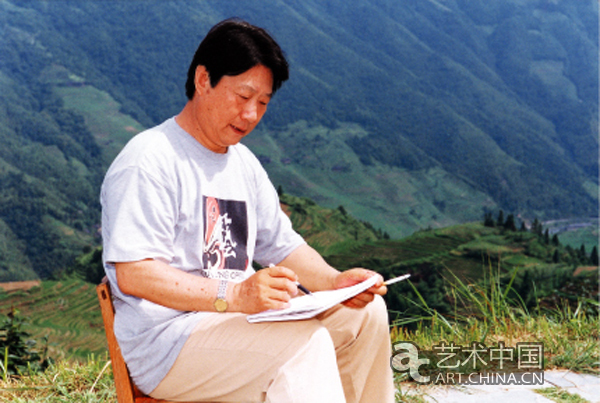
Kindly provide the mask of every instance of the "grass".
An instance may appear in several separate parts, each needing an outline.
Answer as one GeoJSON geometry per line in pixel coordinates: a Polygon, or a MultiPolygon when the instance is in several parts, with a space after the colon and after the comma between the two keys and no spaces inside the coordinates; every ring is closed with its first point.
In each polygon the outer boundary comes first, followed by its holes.
{"type": "MultiPolygon", "coordinates": [[[[424,300],[417,292],[418,298],[413,303],[421,308],[421,315],[396,321],[391,328],[390,334],[392,342],[407,340],[416,344],[422,349],[428,349],[442,341],[468,346],[472,341],[478,341],[490,347],[502,341],[508,346],[513,346],[518,342],[540,341],[544,343],[545,370],[557,368],[600,375],[599,324],[598,315],[588,315],[584,309],[572,309],[568,304],[552,309],[535,308],[531,313],[518,300],[510,297],[510,284],[503,286],[496,275],[491,271],[487,282],[479,284],[465,283],[453,277],[453,287],[448,290],[454,302],[454,309],[451,315],[441,315],[428,307],[424,300]],[[411,329],[409,325],[416,325],[411,329]]],[[[0,401],[25,402],[116,402],[111,370],[107,356],[90,354],[86,360],[78,361],[63,359],[52,365],[45,372],[16,377],[9,377],[0,383],[0,401]]],[[[424,392],[407,379],[406,374],[395,374],[398,387],[397,402],[424,403],[424,392]]],[[[585,402],[580,398],[555,388],[541,389],[539,393],[558,402],[585,402]]]]}
{"type": "Polygon", "coordinates": [[[536,392],[549,399],[555,402],[560,403],[588,403],[588,401],[576,394],[572,394],[560,388],[546,388],[535,390],[536,392]]]}
{"type": "Polygon", "coordinates": [[[64,360],[50,366],[46,371],[24,376],[12,377],[0,382],[0,402],[31,403],[43,402],[48,403],[63,403],[67,402],[78,403],[103,403],[116,402],[116,396],[110,363],[106,356],[99,356],[91,355],[84,362],[64,360]]]}
{"type": "MultiPolygon", "coordinates": [[[[600,344],[597,294],[586,295],[575,282],[571,293],[579,298],[569,303],[565,299],[545,300],[533,305],[526,305],[512,290],[517,274],[515,266],[534,259],[519,252],[505,253],[483,265],[481,259],[464,259],[470,248],[479,251],[478,242],[504,246],[511,245],[492,230],[478,225],[468,225],[441,230],[423,231],[401,242],[369,242],[361,246],[352,246],[352,253],[364,257],[376,255],[391,262],[439,261],[448,269],[444,279],[445,297],[451,306],[450,311],[443,314],[428,306],[427,298],[420,294],[416,285],[411,283],[414,297],[409,301],[416,313],[394,321],[390,329],[391,342],[410,341],[427,350],[443,341],[466,347],[475,340],[491,348],[501,342],[512,348],[519,342],[542,342],[544,346],[544,369],[567,369],[575,372],[600,375],[600,344]],[[458,268],[462,258],[462,265],[479,266],[479,280],[465,280],[458,268]]],[[[115,402],[111,371],[106,354],[105,340],[93,285],[79,280],[43,282],[41,286],[31,290],[0,294],[0,312],[14,306],[31,319],[27,330],[37,338],[49,336],[51,355],[58,357],[56,363],[43,372],[17,377],[8,377],[0,383],[0,401],[30,402],[115,402]]],[[[426,390],[409,381],[406,375],[398,373],[396,379],[398,388],[397,401],[423,403],[426,390]]],[[[308,215],[304,219],[306,233],[318,232],[322,223],[308,215]]],[[[577,397],[567,396],[560,390],[546,390],[539,393],[555,394],[558,402],[578,402],[577,397]]],[[[339,211],[333,211],[323,219],[343,222],[345,218],[339,211]]],[[[595,281],[597,291],[597,276],[589,275],[580,281],[595,281]]],[[[330,239],[322,245],[332,246],[330,239]]],[[[517,234],[526,238],[528,234],[517,234]]]]}
{"type": "Polygon", "coordinates": [[[498,276],[492,273],[487,285],[465,283],[455,276],[451,279],[454,286],[449,288],[448,293],[454,305],[453,311],[445,316],[429,308],[415,287],[414,290],[420,299],[416,303],[424,314],[395,321],[391,331],[392,341],[409,340],[426,350],[442,341],[463,345],[468,345],[475,340],[489,347],[503,341],[507,346],[513,346],[519,342],[543,342],[545,351],[545,369],[564,368],[574,371],[600,375],[600,325],[597,312],[598,302],[591,300],[580,301],[576,309],[566,303],[553,309],[537,307],[531,312],[527,309],[519,298],[511,296],[511,283],[503,287],[498,276]],[[596,315],[590,315],[582,307],[585,303],[596,305],[596,315]],[[409,330],[408,324],[416,324],[415,330],[409,330]]]}
{"type": "MultiPolygon", "coordinates": [[[[481,283],[466,283],[450,273],[453,286],[448,288],[448,295],[453,302],[453,310],[450,314],[442,315],[427,306],[425,300],[413,285],[418,300],[413,302],[421,309],[422,314],[395,321],[391,329],[392,342],[409,341],[419,346],[420,350],[432,350],[434,345],[438,345],[443,341],[449,344],[468,346],[473,342],[478,342],[488,347],[497,347],[501,341],[508,347],[513,347],[520,342],[542,342],[544,349],[544,370],[557,369],[567,369],[575,372],[600,375],[600,325],[598,313],[598,302],[594,300],[582,299],[574,310],[568,302],[550,309],[537,306],[530,312],[518,297],[513,297],[511,291],[512,281],[503,286],[499,274],[490,270],[489,277],[481,283]],[[592,304],[595,308],[595,314],[589,314],[590,310],[583,309],[584,304],[592,304]]],[[[399,390],[399,401],[420,402],[421,396],[408,393],[416,388],[406,373],[396,373],[399,390]]],[[[581,398],[556,390],[545,390],[542,394],[556,394],[556,402],[584,402],[581,398]]]]}

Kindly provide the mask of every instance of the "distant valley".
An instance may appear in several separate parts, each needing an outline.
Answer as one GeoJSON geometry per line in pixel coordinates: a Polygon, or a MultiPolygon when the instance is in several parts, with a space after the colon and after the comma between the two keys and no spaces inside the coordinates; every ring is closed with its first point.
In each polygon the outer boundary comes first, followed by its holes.
{"type": "Polygon", "coordinates": [[[291,63],[291,78],[273,100],[263,124],[244,141],[264,164],[274,184],[292,195],[309,197],[322,206],[342,209],[397,239],[419,230],[481,220],[485,212],[503,209],[525,220],[549,220],[570,217],[598,217],[598,4],[593,0],[536,1],[532,0],[426,0],[274,1],[269,8],[259,1],[79,2],[0,0],[0,145],[0,277],[2,281],[46,278],[72,264],[76,256],[100,244],[98,190],[108,164],[132,135],[177,113],[184,104],[183,87],[188,63],[201,37],[213,23],[235,14],[267,28],[281,43],[291,63]]]}

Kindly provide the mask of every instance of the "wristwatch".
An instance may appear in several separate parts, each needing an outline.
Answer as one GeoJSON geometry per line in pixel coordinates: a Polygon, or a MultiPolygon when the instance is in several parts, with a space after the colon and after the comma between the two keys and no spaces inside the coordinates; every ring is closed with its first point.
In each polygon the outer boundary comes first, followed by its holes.
{"type": "Polygon", "coordinates": [[[222,313],[226,311],[228,307],[228,304],[226,300],[226,294],[228,283],[226,280],[220,280],[217,294],[217,298],[214,303],[214,308],[215,306],[216,311],[222,313]]]}

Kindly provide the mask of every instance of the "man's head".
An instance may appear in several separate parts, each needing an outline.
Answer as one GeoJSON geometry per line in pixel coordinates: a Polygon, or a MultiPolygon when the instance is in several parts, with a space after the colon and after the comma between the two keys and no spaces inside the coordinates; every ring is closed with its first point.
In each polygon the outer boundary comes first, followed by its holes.
{"type": "Polygon", "coordinates": [[[280,47],[270,35],[263,29],[252,25],[244,21],[233,19],[228,19],[214,26],[200,44],[195,54],[189,69],[186,85],[186,95],[190,101],[195,93],[195,74],[198,66],[204,66],[209,74],[211,87],[215,87],[220,81],[223,76],[235,76],[241,74],[258,65],[263,65],[271,71],[273,78],[273,95],[289,77],[288,64],[280,47]]]}

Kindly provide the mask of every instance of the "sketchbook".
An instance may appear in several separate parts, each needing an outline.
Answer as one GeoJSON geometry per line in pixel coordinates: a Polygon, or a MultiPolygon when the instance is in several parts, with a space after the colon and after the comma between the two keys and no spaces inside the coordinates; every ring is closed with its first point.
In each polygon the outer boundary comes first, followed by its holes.
{"type": "MultiPolygon", "coordinates": [[[[372,276],[366,280],[353,286],[335,290],[321,291],[314,292],[309,295],[293,298],[290,302],[290,307],[279,310],[269,310],[259,313],[246,316],[249,323],[254,323],[272,321],[285,321],[309,319],[329,309],[338,304],[343,302],[368,289],[377,283],[378,276],[372,276]]],[[[408,275],[402,277],[408,278],[408,275]]]]}

